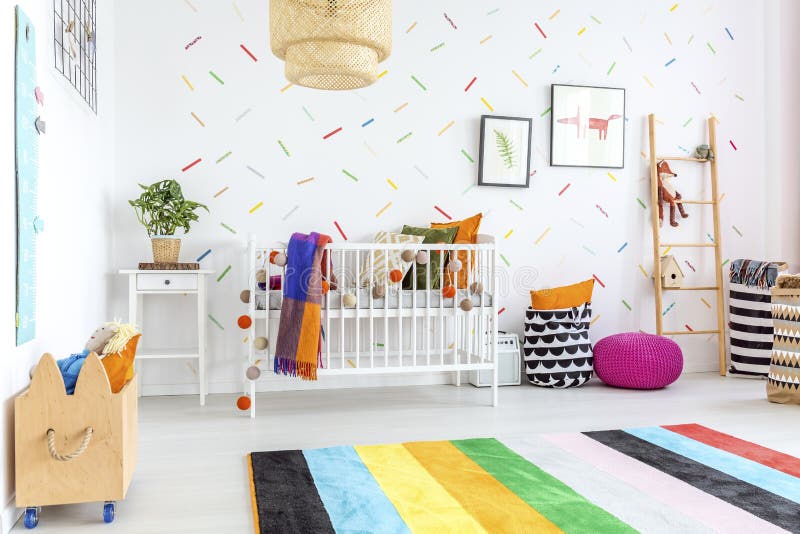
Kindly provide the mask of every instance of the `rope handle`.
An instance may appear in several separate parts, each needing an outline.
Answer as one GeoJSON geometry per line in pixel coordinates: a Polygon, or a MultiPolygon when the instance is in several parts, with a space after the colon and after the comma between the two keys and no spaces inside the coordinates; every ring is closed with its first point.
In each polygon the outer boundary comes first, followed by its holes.
{"type": "Polygon", "coordinates": [[[93,428],[90,426],[85,430],[83,439],[79,447],[69,454],[62,455],[56,450],[55,441],[55,430],[51,428],[47,430],[48,448],[50,454],[53,459],[64,462],[70,461],[76,458],[85,452],[91,440],[93,433],[93,428]]]}

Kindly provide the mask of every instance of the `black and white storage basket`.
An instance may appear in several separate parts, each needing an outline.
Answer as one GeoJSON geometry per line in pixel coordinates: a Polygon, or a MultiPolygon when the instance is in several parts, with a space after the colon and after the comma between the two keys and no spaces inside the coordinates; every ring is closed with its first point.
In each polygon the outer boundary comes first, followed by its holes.
{"type": "Polygon", "coordinates": [[[766,377],[769,371],[773,345],[773,327],[770,290],[775,284],[779,268],[778,264],[772,262],[744,259],[736,259],[730,265],[729,304],[730,366],[729,372],[733,376],[758,377],[766,377]]]}
{"type": "Polygon", "coordinates": [[[554,310],[538,310],[528,307],[526,311],[524,353],[526,375],[532,384],[543,387],[560,388],[579,386],[588,381],[593,375],[593,354],[589,334],[591,311],[590,302],[579,307],[554,310]]]}

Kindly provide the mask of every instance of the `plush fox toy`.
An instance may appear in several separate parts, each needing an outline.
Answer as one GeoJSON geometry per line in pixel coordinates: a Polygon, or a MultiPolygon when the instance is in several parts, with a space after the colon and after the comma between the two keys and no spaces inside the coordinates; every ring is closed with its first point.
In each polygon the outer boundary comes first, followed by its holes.
{"type": "Polygon", "coordinates": [[[673,172],[666,161],[664,160],[657,163],[658,181],[658,205],[659,223],[663,226],[663,203],[668,201],[670,208],[670,225],[674,227],[678,226],[676,215],[676,206],[682,218],[687,218],[688,214],[686,213],[682,202],[679,202],[682,198],[681,194],[675,188],[674,180],[678,175],[673,172]]]}

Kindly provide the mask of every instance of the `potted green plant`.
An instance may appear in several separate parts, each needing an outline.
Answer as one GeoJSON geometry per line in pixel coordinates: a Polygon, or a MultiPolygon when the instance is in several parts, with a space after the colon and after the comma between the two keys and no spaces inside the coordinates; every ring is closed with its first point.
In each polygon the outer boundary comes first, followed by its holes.
{"type": "Polygon", "coordinates": [[[209,211],[207,206],[184,198],[180,184],[176,180],[166,179],[147,186],[138,184],[143,191],[137,200],[129,200],[129,204],[134,208],[138,220],[145,228],[151,240],[154,263],[178,263],[181,242],[180,238],[175,237],[175,233],[178,228],[182,228],[185,235],[190,229],[191,224],[200,218],[196,212],[200,208],[209,211]]]}

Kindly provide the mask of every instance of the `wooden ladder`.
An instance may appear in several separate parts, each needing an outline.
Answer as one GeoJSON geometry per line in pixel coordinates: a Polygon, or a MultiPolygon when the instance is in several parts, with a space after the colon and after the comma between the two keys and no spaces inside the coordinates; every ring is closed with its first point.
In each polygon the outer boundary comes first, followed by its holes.
{"type": "Polygon", "coordinates": [[[686,157],[656,156],[655,115],[651,113],[648,118],[651,191],[651,216],[653,231],[653,246],[656,329],[657,335],[717,334],[718,342],[719,374],[725,376],[727,370],[726,361],[724,303],[722,271],[722,261],[717,161],[719,154],[716,148],[715,118],[708,118],[708,143],[715,157],[711,160],[686,157]],[[684,204],[712,205],[713,214],[713,243],[661,243],[658,210],[658,178],[657,163],[662,160],[710,163],[712,194],[712,200],[678,200],[684,204]],[[700,291],[712,291],[716,293],[717,329],[705,330],[663,331],[662,292],[667,290],[700,291]],[[714,248],[715,267],[716,285],[706,286],[671,288],[663,288],[661,277],[661,246],[678,248],[687,247],[714,248]]]}

